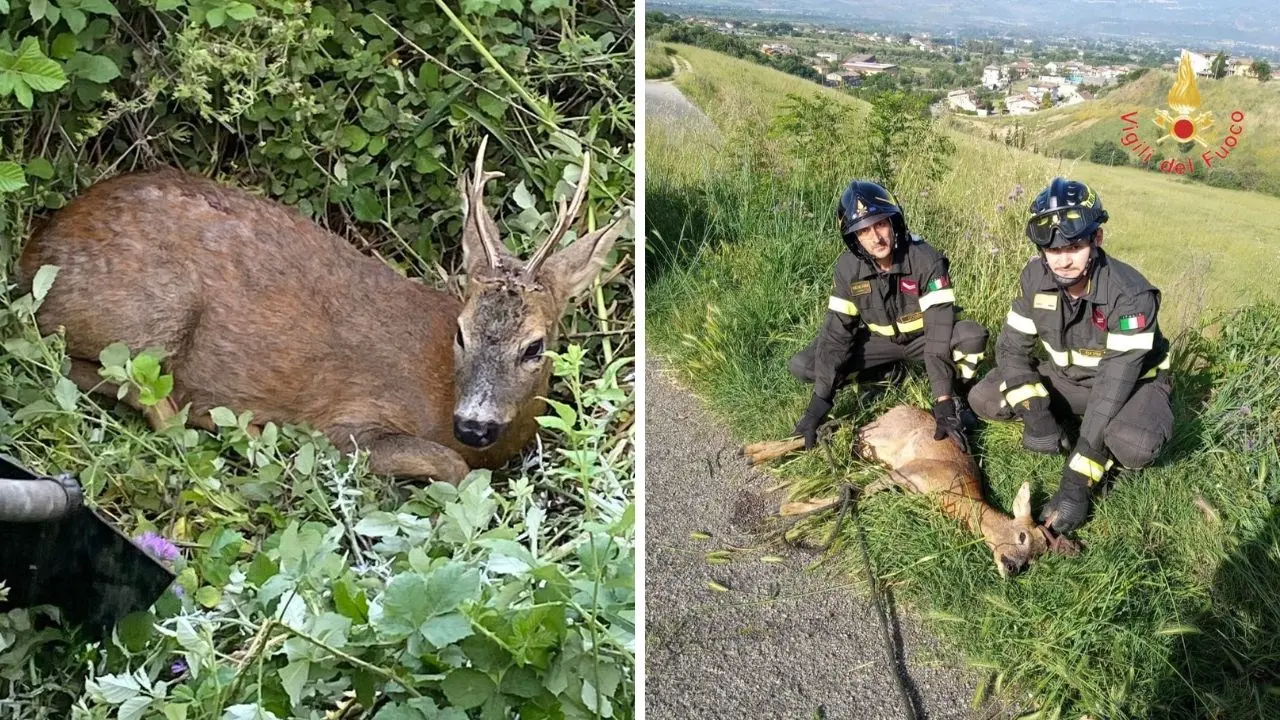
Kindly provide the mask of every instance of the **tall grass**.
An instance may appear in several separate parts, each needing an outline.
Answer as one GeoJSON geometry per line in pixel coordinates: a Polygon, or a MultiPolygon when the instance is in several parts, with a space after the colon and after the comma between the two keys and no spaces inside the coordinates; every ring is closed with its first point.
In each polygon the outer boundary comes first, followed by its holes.
{"type": "MultiPolygon", "coordinates": [[[[1270,381],[1280,369],[1280,308],[1263,302],[1279,296],[1269,282],[1250,283],[1245,275],[1274,276],[1276,198],[1197,187],[1194,204],[1177,182],[1124,168],[1061,167],[1044,158],[978,139],[954,137],[958,148],[941,180],[928,180],[925,158],[908,159],[896,170],[894,188],[912,228],[948,253],[960,303],[968,316],[998,330],[1022,266],[1033,253],[1021,230],[1030,195],[1061,171],[1097,186],[1112,216],[1106,247],[1138,267],[1164,291],[1163,327],[1176,340],[1175,436],[1154,468],[1121,473],[1080,535],[1087,549],[1080,558],[1047,557],[1014,581],[1001,581],[985,548],[925,497],[884,494],[863,505],[876,566],[895,592],[987,678],[979,693],[998,692],[1039,717],[1280,717],[1280,613],[1270,601],[1280,589],[1280,481],[1275,480],[1280,390],[1270,381]],[[1223,317],[1212,339],[1201,332],[1214,317],[1223,317]],[[1171,222],[1169,208],[1196,209],[1171,222]],[[1227,317],[1220,312],[1243,305],[1249,309],[1227,317]]],[[[829,133],[849,140],[850,153],[836,158],[800,157],[793,138],[769,135],[770,121],[786,104],[769,89],[796,81],[710,53],[680,48],[694,69],[678,78],[718,125],[717,133],[697,134],[650,119],[647,143],[648,322],[650,345],[682,372],[686,381],[746,440],[783,437],[804,408],[810,390],[786,374],[787,358],[815,335],[840,243],[831,232],[832,204],[843,183],[869,166],[858,153],[865,105],[829,133]]],[[[1020,483],[1031,480],[1036,510],[1056,489],[1062,461],[1021,451],[1016,424],[985,426],[975,443],[991,502],[1007,511],[1020,483]]],[[[844,481],[866,482],[881,472],[849,455],[850,429],[835,437],[837,473],[816,453],[780,465],[796,498],[830,494],[844,481]]],[[[850,389],[839,396],[834,414],[856,427],[899,401],[926,406],[927,383],[918,369],[876,401],[865,401],[850,389]]],[[[830,561],[855,568],[845,536],[830,561]]],[[[816,538],[829,530],[829,517],[801,529],[816,538]]]]}

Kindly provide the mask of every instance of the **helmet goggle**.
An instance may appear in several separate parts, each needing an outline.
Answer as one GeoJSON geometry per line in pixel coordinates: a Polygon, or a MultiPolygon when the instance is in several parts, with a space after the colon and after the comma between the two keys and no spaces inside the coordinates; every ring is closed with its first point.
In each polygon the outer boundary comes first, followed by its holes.
{"type": "Polygon", "coordinates": [[[1026,230],[1029,239],[1039,248],[1050,248],[1056,232],[1068,245],[1083,239],[1095,227],[1095,223],[1106,218],[1095,218],[1092,213],[1073,207],[1048,210],[1033,216],[1027,223],[1026,230]]]}

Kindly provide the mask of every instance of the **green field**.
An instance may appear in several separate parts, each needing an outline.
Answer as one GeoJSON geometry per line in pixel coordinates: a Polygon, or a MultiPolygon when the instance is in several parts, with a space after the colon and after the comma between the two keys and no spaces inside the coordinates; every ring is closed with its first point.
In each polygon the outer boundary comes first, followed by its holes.
{"type": "MultiPolygon", "coordinates": [[[[1201,153],[1216,150],[1229,132],[1232,111],[1239,110],[1245,113],[1239,143],[1225,159],[1214,158],[1211,170],[1232,176],[1221,180],[1275,195],[1280,195],[1280,122],[1280,82],[1263,83],[1251,78],[1230,77],[1219,80],[1197,78],[1197,88],[1201,96],[1201,110],[1213,113],[1214,123],[1204,134],[1208,147],[1192,144],[1180,148],[1171,141],[1155,144],[1162,132],[1154,122],[1155,111],[1168,108],[1168,94],[1173,84],[1174,73],[1162,71],[1150,71],[1144,76],[1093,101],[1036,113],[1028,116],[956,119],[956,125],[984,138],[989,137],[992,131],[1005,132],[1015,124],[1028,129],[1028,146],[1048,155],[1066,154],[1071,157],[1086,157],[1097,141],[1121,142],[1126,124],[1119,116],[1138,110],[1139,126],[1137,133],[1164,158],[1194,158],[1197,167],[1202,165],[1201,153]]],[[[1138,162],[1131,153],[1130,162],[1138,162]]]]}
{"type": "MultiPolygon", "coordinates": [[[[1273,601],[1280,589],[1280,481],[1276,480],[1280,357],[1280,310],[1275,307],[1279,198],[1185,184],[1157,173],[1059,161],[968,135],[947,132],[956,147],[945,172],[930,179],[924,151],[904,156],[891,183],[913,229],[949,254],[959,303],[971,318],[997,329],[1015,290],[1017,274],[1034,250],[1021,233],[1031,195],[1058,173],[1085,180],[1100,193],[1111,215],[1106,247],[1163,289],[1162,327],[1175,343],[1175,436],[1155,466],[1143,472],[1123,471],[1079,535],[1087,549],[1080,558],[1047,557],[1014,581],[1000,581],[986,548],[925,498],[886,493],[862,508],[877,570],[903,602],[985,679],[981,690],[1039,717],[1278,717],[1280,709],[1280,613],[1273,601]]],[[[675,81],[717,124],[718,132],[698,133],[649,118],[647,141],[646,311],[649,345],[746,441],[785,436],[804,409],[810,390],[787,375],[786,359],[813,337],[824,313],[833,264],[842,246],[829,224],[835,197],[849,179],[868,172],[869,105],[788,76],[699,49],[679,47],[693,68],[675,81]],[[792,112],[787,93],[815,94],[851,109],[835,123],[812,105],[792,112]],[[788,116],[790,131],[780,133],[777,116],[788,116]]],[[[1056,489],[1062,461],[1020,450],[1018,425],[985,426],[974,441],[992,503],[1007,511],[1020,483],[1031,480],[1036,511],[1056,489]]],[[[850,456],[847,426],[834,437],[835,472],[819,452],[778,465],[795,498],[832,494],[842,482],[867,483],[882,471],[850,456]]],[[[838,397],[834,415],[855,427],[900,401],[927,407],[923,372],[916,370],[873,402],[848,389],[838,397]]],[[[829,562],[853,572],[858,566],[848,527],[829,562]]],[[[830,516],[803,527],[806,537],[826,537],[830,516]]]]}

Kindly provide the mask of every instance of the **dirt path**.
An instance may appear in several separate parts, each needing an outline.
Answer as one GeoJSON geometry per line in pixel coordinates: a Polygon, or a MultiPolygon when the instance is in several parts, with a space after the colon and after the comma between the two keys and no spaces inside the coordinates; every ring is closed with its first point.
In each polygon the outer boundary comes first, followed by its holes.
{"type": "MultiPolygon", "coordinates": [[[[646,372],[646,717],[652,720],[771,718],[843,718],[863,720],[900,720],[905,717],[885,665],[879,620],[873,606],[847,578],[824,576],[804,570],[817,556],[785,546],[764,546],[755,532],[758,518],[777,509],[777,497],[766,489],[775,480],[752,470],[735,453],[739,443],[691,395],[663,373],[660,359],[649,357],[646,372]],[[728,550],[728,564],[708,564],[706,553],[728,550]],[[761,561],[767,555],[782,558],[780,563],[761,561]],[[711,581],[727,590],[712,589],[711,581]]],[[[968,718],[977,678],[926,659],[936,655],[936,644],[904,618],[897,628],[908,662],[907,673],[920,719],[968,718]]]]}

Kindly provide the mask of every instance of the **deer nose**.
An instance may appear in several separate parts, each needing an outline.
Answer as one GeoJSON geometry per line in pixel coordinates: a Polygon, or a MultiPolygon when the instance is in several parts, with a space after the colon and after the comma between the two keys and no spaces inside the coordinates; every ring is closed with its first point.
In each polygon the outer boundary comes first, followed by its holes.
{"type": "Polygon", "coordinates": [[[461,417],[454,415],[454,433],[456,438],[468,446],[480,448],[490,445],[495,442],[505,429],[505,423],[461,417]]]}
{"type": "Polygon", "coordinates": [[[1008,575],[1012,576],[1018,573],[1021,568],[1019,563],[1014,559],[1004,555],[1000,560],[1006,570],[1008,575]]]}

